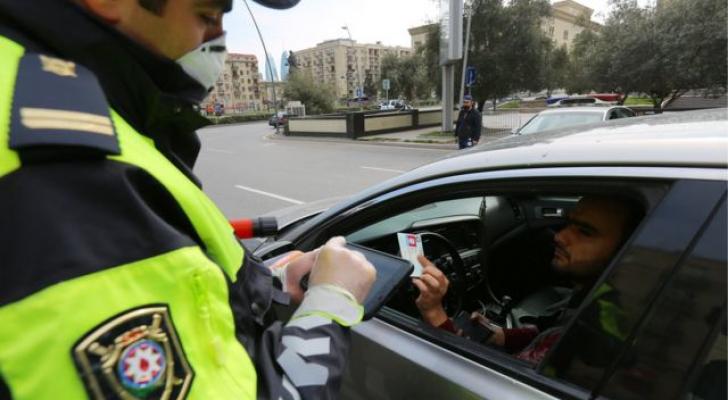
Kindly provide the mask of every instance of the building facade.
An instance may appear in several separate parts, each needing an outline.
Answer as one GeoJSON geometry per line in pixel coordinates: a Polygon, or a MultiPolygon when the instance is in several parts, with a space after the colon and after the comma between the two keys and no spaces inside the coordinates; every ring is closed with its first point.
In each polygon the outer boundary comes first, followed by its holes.
{"type": "MultiPolygon", "coordinates": [[[[398,57],[408,56],[414,52],[411,48],[396,46],[386,46],[378,42],[374,44],[360,44],[353,40],[347,39],[334,39],[317,44],[315,47],[293,52],[296,60],[296,68],[303,73],[308,74],[318,85],[331,85],[334,89],[337,96],[342,99],[356,97],[356,87],[363,88],[367,79],[374,83],[376,87],[380,87],[381,75],[381,61],[388,53],[398,57]]],[[[363,93],[367,96],[376,96],[376,93],[363,93]]]]}
{"type": "MultiPolygon", "coordinates": [[[[572,0],[564,0],[555,2],[551,6],[551,16],[543,19],[541,23],[541,28],[545,34],[553,40],[557,47],[566,46],[567,50],[570,50],[574,39],[576,35],[586,29],[590,29],[595,31],[601,28],[599,24],[591,20],[593,9],[572,0]]],[[[428,35],[432,30],[437,29],[438,24],[428,24],[408,29],[413,49],[423,46],[427,41],[428,35]]]]}
{"type": "Polygon", "coordinates": [[[269,54],[267,57],[264,73],[265,79],[267,81],[278,81],[279,79],[278,71],[274,60],[269,54]]]}
{"type": "Polygon", "coordinates": [[[257,57],[255,55],[245,54],[228,53],[225,63],[224,70],[212,90],[202,104],[203,110],[215,109],[215,105],[222,105],[226,114],[262,109],[259,86],[260,76],[257,57]]]}
{"type": "Polygon", "coordinates": [[[284,51],[281,56],[280,67],[280,79],[285,82],[288,78],[288,76],[290,68],[288,58],[290,54],[290,51],[284,51]]]}
{"type": "Polygon", "coordinates": [[[593,9],[572,0],[563,0],[552,3],[551,10],[551,16],[542,20],[541,27],[544,32],[553,40],[557,47],[565,46],[570,51],[574,38],[585,29],[597,31],[601,25],[591,20],[593,9]]]}

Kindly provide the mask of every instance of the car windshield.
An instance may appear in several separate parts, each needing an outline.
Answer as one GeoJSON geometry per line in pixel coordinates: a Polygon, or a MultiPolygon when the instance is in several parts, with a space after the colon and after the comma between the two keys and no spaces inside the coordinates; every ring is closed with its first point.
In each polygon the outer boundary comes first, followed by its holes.
{"type": "Polygon", "coordinates": [[[529,134],[549,130],[602,121],[604,112],[570,112],[550,113],[537,115],[524,125],[519,131],[520,134],[529,134]]]}

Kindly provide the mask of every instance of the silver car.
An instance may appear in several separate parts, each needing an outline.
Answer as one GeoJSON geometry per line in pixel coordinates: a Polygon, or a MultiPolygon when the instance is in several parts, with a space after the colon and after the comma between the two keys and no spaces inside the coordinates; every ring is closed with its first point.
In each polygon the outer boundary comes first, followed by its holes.
{"type": "Polygon", "coordinates": [[[610,120],[630,117],[634,117],[635,113],[630,108],[619,106],[608,107],[594,106],[585,106],[583,107],[570,107],[545,110],[535,115],[521,127],[512,131],[513,134],[522,135],[531,134],[549,130],[553,130],[610,120]]]}
{"type": "Polygon", "coordinates": [[[342,387],[344,399],[726,399],[726,310],[728,141],[728,115],[726,109],[623,119],[596,126],[510,138],[486,147],[464,152],[418,168],[362,192],[316,215],[289,222],[279,235],[260,244],[254,252],[265,259],[293,249],[312,250],[334,235],[343,235],[352,242],[397,255],[397,232],[422,233],[426,255],[450,278],[451,286],[445,301],[449,314],[477,310],[499,316],[504,327],[520,327],[537,317],[547,315],[562,298],[554,291],[536,295],[556,286],[550,266],[552,238],[580,197],[588,194],[621,195],[641,204],[645,215],[583,301],[576,308],[558,341],[537,365],[531,365],[498,348],[469,340],[425,324],[413,304],[418,291],[407,281],[374,318],[353,328],[350,360],[342,387]],[[608,350],[586,344],[605,332],[593,323],[593,310],[600,300],[596,293],[606,284],[619,295],[619,304],[613,304],[621,319],[615,348],[608,350]]]}

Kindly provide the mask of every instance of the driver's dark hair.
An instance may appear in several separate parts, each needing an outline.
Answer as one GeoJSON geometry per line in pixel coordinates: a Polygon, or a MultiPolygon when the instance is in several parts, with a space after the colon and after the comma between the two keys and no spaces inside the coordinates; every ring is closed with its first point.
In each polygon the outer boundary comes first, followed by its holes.
{"type": "Polygon", "coordinates": [[[610,203],[617,206],[620,210],[623,218],[623,224],[622,236],[620,246],[624,244],[631,236],[633,232],[641,222],[645,214],[644,206],[639,202],[630,197],[615,195],[587,195],[588,198],[603,202],[610,203]]]}
{"type": "Polygon", "coordinates": [[[139,4],[144,8],[153,13],[157,15],[162,15],[163,10],[167,3],[167,0],[138,0],[139,4]]]}

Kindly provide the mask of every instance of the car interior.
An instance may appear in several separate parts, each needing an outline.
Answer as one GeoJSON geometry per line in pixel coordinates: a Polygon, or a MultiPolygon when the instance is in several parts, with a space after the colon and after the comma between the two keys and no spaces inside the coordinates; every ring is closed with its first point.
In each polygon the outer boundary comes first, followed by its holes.
{"type": "MultiPolygon", "coordinates": [[[[554,253],[553,236],[565,224],[569,213],[576,205],[583,193],[563,192],[536,193],[527,191],[499,195],[471,196],[433,201],[386,217],[346,235],[348,241],[394,255],[399,255],[398,233],[413,233],[421,235],[424,255],[446,274],[451,284],[443,303],[448,314],[452,319],[462,311],[470,312],[479,311],[493,323],[506,328],[519,327],[533,323],[536,318],[550,317],[570,294],[570,282],[553,271],[550,264],[554,253]]],[[[388,302],[387,307],[415,319],[421,319],[414,302],[419,293],[414,285],[406,281],[388,302]]],[[[649,203],[643,194],[634,193],[637,204],[649,203]]]]}

